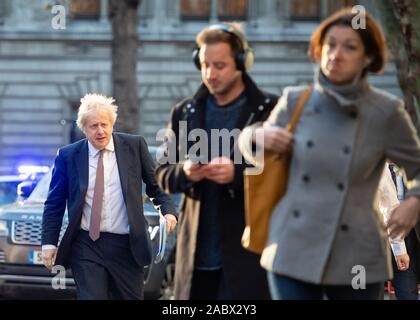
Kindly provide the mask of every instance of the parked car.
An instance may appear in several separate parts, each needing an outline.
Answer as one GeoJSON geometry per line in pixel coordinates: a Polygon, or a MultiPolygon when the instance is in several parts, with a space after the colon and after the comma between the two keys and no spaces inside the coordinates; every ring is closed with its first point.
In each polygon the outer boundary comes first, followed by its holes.
{"type": "Polygon", "coordinates": [[[22,182],[26,180],[26,176],[20,175],[3,175],[5,176],[0,176],[0,205],[8,204],[13,202],[16,201],[17,193],[16,195],[17,186],[22,182]]]}
{"type": "MultiPolygon", "coordinates": [[[[65,289],[53,289],[52,284],[55,274],[50,273],[42,264],[41,253],[41,228],[43,209],[51,178],[51,171],[44,175],[28,198],[24,201],[17,201],[12,204],[0,206],[0,296],[7,298],[19,298],[23,297],[36,298],[75,298],[75,284],[70,270],[66,271],[65,284],[65,289]]],[[[159,263],[152,263],[145,267],[145,276],[144,281],[145,299],[158,299],[170,286],[173,264],[170,264],[175,246],[176,230],[167,237],[166,246],[163,258],[159,263]]],[[[158,252],[159,244],[159,214],[144,194],[144,214],[149,225],[148,229],[152,243],[154,261],[158,252]]],[[[64,217],[60,240],[68,224],[67,216],[64,217]]]]}

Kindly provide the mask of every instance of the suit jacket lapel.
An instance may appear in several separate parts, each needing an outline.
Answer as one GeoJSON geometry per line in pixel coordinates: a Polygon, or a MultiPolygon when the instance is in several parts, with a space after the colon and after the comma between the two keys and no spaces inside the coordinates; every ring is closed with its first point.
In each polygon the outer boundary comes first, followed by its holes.
{"type": "Polygon", "coordinates": [[[79,179],[79,184],[81,195],[84,199],[84,196],[88,187],[89,164],[88,151],[88,145],[87,140],[85,140],[76,151],[74,160],[75,162],[75,167],[76,167],[79,179]]]}
{"type": "Polygon", "coordinates": [[[128,177],[130,170],[133,166],[133,157],[131,152],[130,147],[126,141],[121,138],[118,134],[114,133],[113,136],[114,145],[118,169],[122,190],[123,195],[126,206],[127,202],[126,196],[128,188],[128,177]]]}

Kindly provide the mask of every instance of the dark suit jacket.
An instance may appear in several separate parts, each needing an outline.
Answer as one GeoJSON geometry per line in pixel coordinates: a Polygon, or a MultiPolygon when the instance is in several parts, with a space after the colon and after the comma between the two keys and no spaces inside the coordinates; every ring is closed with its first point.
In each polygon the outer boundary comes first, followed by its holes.
{"type": "MultiPolygon", "coordinates": [[[[80,228],[83,208],[85,201],[85,197],[88,186],[88,143],[86,138],[82,140],[59,149],[55,162],[48,196],[45,205],[42,224],[42,244],[53,244],[57,246],[64,213],[67,205],[69,223],[66,231],[59,246],[55,264],[70,267],[70,257],[72,242],[75,238],[80,228]]],[[[149,264],[152,256],[150,239],[147,229],[147,223],[143,214],[142,187],[141,179],[145,182],[147,195],[149,196],[156,208],[164,214],[170,213],[176,215],[176,210],[169,196],[158,187],[154,174],[154,163],[148,151],[147,143],[142,136],[119,133],[113,133],[113,137],[123,196],[127,208],[130,231],[130,245],[135,260],[140,267],[149,264]]]]}

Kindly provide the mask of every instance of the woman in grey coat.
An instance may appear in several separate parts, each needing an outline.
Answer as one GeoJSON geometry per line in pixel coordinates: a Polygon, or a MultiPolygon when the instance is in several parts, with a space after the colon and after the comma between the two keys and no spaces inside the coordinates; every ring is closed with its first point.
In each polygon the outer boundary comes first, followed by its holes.
{"type": "MultiPolygon", "coordinates": [[[[298,100],[305,88],[301,87],[286,87],[281,98],[264,125],[264,149],[282,153],[293,146],[293,151],[287,192],[275,207],[271,218],[269,236],[261,258],[261,264],[268,272],[272,297],[276,299],[322,299],[324,294],[331,299],[377,299],[385,281],[392,277],[390,254],[387,242],[387,232],[379,212],[374,208],[373,201],[386,160],[389,159],[404,169],[411,184],[407,199],[395,210],[414,212],[420,209],[420,143],[414,128],[401,100],[370,85],[367,78],[367,72],[379,73],[386,61],[386,47],[383,35],[378,25],[370,16],[366,15],[366,29],[352,29],[352,22],[356,16],[349,9],[345,9],[326,19],[311,36],[309,55],[317,64],[314,81],[314,90],[305,107],[293,136],[284,129],[290,120],[298,100]]],[[[254,128],[250,127],[244,131],[242,138],[249,136],[254,128]]]]}

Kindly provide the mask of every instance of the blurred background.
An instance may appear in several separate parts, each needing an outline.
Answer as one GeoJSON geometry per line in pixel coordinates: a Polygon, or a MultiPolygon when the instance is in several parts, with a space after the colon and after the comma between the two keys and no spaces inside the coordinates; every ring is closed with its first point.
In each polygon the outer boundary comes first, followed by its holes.
{"type": "MultiPolygon", "coordinates": [[[[312,78],[312,67],[306,56],[307,42],[316,25],[325,17],[343,6],[361,4],[374,15],[379,15],[373,1],[321,0],[66,0],[59,1],[44,0],[0,0],[0,175],[17,173],[18,166],[23,164],[50,165],[59,147],[79,138],[81,133],[74,122],[81,97],[90,91],[115,96],[120,109],[120,120],[116,129],[143,134],[150,145],[157,145],[156,132],[167,124],[170,109],[177,101],[193,93],[200,83],[200,75],[193,65],[191,58],[196,33],[209,24],[224,21],[240,21],[255,55],[255,63],[250,73],[262,88],[280,94],[284,86],[310,82],[312,78]]],[[[373,77],[373,83],[401,96],[394,67],[391,63],[381,77],[373,77]]]]}

